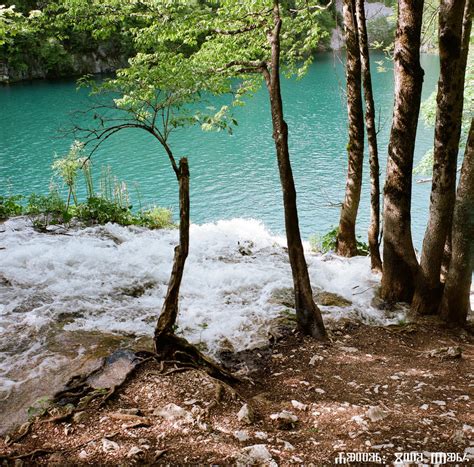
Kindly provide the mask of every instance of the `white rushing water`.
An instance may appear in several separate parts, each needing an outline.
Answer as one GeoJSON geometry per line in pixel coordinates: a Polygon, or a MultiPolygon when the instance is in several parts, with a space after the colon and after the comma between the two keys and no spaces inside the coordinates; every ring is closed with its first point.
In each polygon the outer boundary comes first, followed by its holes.
{"type": "MultiPolygon", "coordinates": [[[[96,331],[140,336],[152,334],[156,319],[162,304],[171,267],[174,246],[177,241],[177,230],[152,231],[140,228],[109,225],[68,231],[62,234],[46,234],[35,231],[27,219],[19,218],[5,222],[0,229],[0,399],[25,382],[67,363],[68,349],[49,343],[52,335],[82,331],[96,331]]],[[[266,343],[271,323],[285,307],[270,300],[274,289],[291,286],[291,274],[283,238],[274,236],[259,221],[234,219],[210,224],[191,226],[191,244],[181,291],[179,329],[191,342],[205,344],[209,353],[215,354],[224,342],[227,347],[240,350],[266,343]],[[244,257],[238,249],[243,247],[251,250],[244,257]]],[[[369,258],[360,257],[348,260],[331,255],[321,256],[306,252],[313,286],[339,294],[353,302],[353,306],[344,308],[322,307],[324,314],[336,317],[355,315],[368,322],[386,323],[395,321],[401,317],[373,308],[370,303],[380,279],[371,273],[369,258]]]]}

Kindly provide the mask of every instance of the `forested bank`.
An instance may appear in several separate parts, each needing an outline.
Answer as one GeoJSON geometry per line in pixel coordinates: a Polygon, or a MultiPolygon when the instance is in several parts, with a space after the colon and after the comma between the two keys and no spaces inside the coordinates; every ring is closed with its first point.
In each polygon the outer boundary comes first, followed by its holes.
{"type": "MultiPolygon", "coordinates": [[[[0,12],[0,82],[9,83],[32,79],[68,77],[89,74],[108,73],[126,65],[128,59],[136,52],[129,34],[130,28],[143,26],[148,19],[137,16],[118,15],[114,24],[101,24],[101,19],[97,17],[93,27],[84,25],[80,18],[75,18],[74,3],[66,0],[46,1],[28,0],[20,1],[6,0],[0,12]]],[[[393,41],[395,24],[394,10],[395,0],[382,2],[368,2],[368,27],[370,42],[373,47],[381,49],[388,46],[393,41]]],[[[314,53],[344,46],[340,36],[342,28],[342,2],[334,1],[320,16],[318,24],[323,33],[320,41],[314,49],[314,53]]],[[[429,39],[426,49],[430,49],[433,41],[429,39]]],[[[426,9],[426,15],[430,14],[432,7],[426,9]]]]}

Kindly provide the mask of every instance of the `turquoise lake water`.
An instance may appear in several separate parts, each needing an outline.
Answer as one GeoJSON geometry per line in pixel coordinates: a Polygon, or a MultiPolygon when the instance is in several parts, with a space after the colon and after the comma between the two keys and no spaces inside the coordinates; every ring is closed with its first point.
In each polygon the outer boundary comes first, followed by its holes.
{"type": "MultiPolygon", "coordinates": [[[[193,222],[202,223],[238,217],[261,219],[274,233],[283,233],[283,217],[281,195],[273,142],[267,92],[263,88],[235,112],[239,124],[233,134],[203,132],[197,128],[179,130],[172,136],[172,145],[177,156],[187,156],[190,162],[191,178],[191,217],[193,222]]],[[[316,232],[322,233],[338,223],[339,209],[335,204],[343,200],[346,168],[347,122],[344,91],[344,71],[340,57],[333,54],[320,54],[303,80],[285,80],[283,84],[284,109],[289,127],[290,149],[298,195],[299,214],[302,233],[305,238],[316,232]]],[[[51,175],[50,166],[55,154],[65,155],[72,141],[72,137],[62,137],[59,129],[69,127],[72,112],[86,108],[88,99],[86,90],[77,91],[74,80],[64,81],[38,81],[0,87],[0,194],[27,194],[33,192],[47,192],[51,175]]],[[[143,204],[157,204],[173,208],[177,212],[177,185],[165,154],[150,136],[139,130],[127,130],[108,140],[94,156],[93,162],[96,176],[100,173],[100,167],[110,165],[115,175],[128,183],[132,201],[137,205],[136,185],[140,192],[143,204]]],[[[376,73],[374,61],[382,59],[381,54],[372,56],[374,93],[380,122],[379,145],[382,179],[384,175],[393,99],[393,76],[389,63],[387,73],[376,73]]],[[[426,225],[430,184],[413,184],[412,226],[415,243],[419,248],[426,225]]],[[[438,76],[438,57],[424,54],[421,61],[425,72],[423,98],[427,98],[434,89],[438,76]]],[[[364,238],[369,218],[368,160],[365,165],[363,196],[361,200],[358,230],[364,238]]],[[[420,121],[416,145],[416,161],[433,145],[433,131],[420,121]]]]}

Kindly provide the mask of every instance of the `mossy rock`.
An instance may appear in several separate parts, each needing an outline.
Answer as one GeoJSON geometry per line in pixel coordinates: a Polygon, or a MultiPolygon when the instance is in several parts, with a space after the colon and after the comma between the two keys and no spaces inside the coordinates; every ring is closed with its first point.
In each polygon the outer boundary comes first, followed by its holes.
{"type": "MultiPolygon", "coordinates": [[[[351,306],[352,302],[335,293],[317,290],[314,294],[314,298],[317,304],[324,306],[347,307],[351,306]]],[[[273,290],[270,300],[270,303],[274,303],[282,305],[288,308],[295,308],[295,304],[293,288],[289,287],[285,287],[279,288],[273,290]]]]}
{"type": "Polygon", "coordinates": [[[352,302],[339,295],[335,293],[322,291],[315,294],[315,299],[317,304],[324,306],[347,307],[351,306],[352,302]]]}
{"type": "Polygon", "coordinates": [[[284,287],[280,288],[273,289],[269,302],[282,305],[288,308],[295,308],[295,303],[294,292],[292,287],[284,287]]]}

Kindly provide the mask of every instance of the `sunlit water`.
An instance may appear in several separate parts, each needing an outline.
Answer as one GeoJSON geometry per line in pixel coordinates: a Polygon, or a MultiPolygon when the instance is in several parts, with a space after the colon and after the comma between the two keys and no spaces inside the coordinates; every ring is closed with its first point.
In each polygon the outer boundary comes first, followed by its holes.
{"type": "MultiPolygon", "coordinates": [[[[176,155],[189,157],[191,169],[191,217],[193,222],[201,223],[238,217],[253,218],[263,221],[267,227],[279,235],[283,230],[283,219],[281,194],[273,144],[267,92],[263,88],[241,108],[235,109],[239,125],[232,134],[203,132],[198,128],[178,130],[171,140],[176,155]]],[[[284,81],[283,94],[286,118],[289,125],[290,147],[297,189],[301,229],[305,238],[316,232],[322,233],[338,223],[339,211],[337,204],[343,199],[346,167],[347,123],[344,92],[344,72],[340,59],[331,53],[318,56],[305,79],[284,81]]],[[[87,108],[87,94],[86,90],[76,91],[75,81],[36,81],[0,88],[0,194],[13,193],[47,192],[51,175],[50,165],[55,154],[65,155],[72,140],[71,136],[62,138],[59,129],[70,126],[71,112],[87,108]]],[[[164,153],[153,139],[139,130],[127,130],[108,141],[94,157],[96,176],[102,165],[110,165],[117,176],[127,181],[134,206],[138,203],[135,187],[139,189],[143,204],[153,203],[177,209],[177,184],[164,153]]],[[[383,59],[382,55],[374,55],[372,62],[375,100],[380,123],[379,143],[382,171],[384,175],[393,99],[393,78],[389,63],[387,73],[376,73],[375,60],[383,59]]],[[[415,184],[413,190],[413,233],[416,245],[420,246],[426,223],[430,184],[415,184]]],[[[425,71],[424,99],[434,90],[438,75],[438,60],[436,56],[424,55],[421,60],[425,71]]],[[[368,161],[365,165],[364,189],[360,209],[358,231],[365,237],[369,216],[368,161]]],[[[420,122],[416,146],[416,161],[433,145],[433,131],[420,122]]]]}

